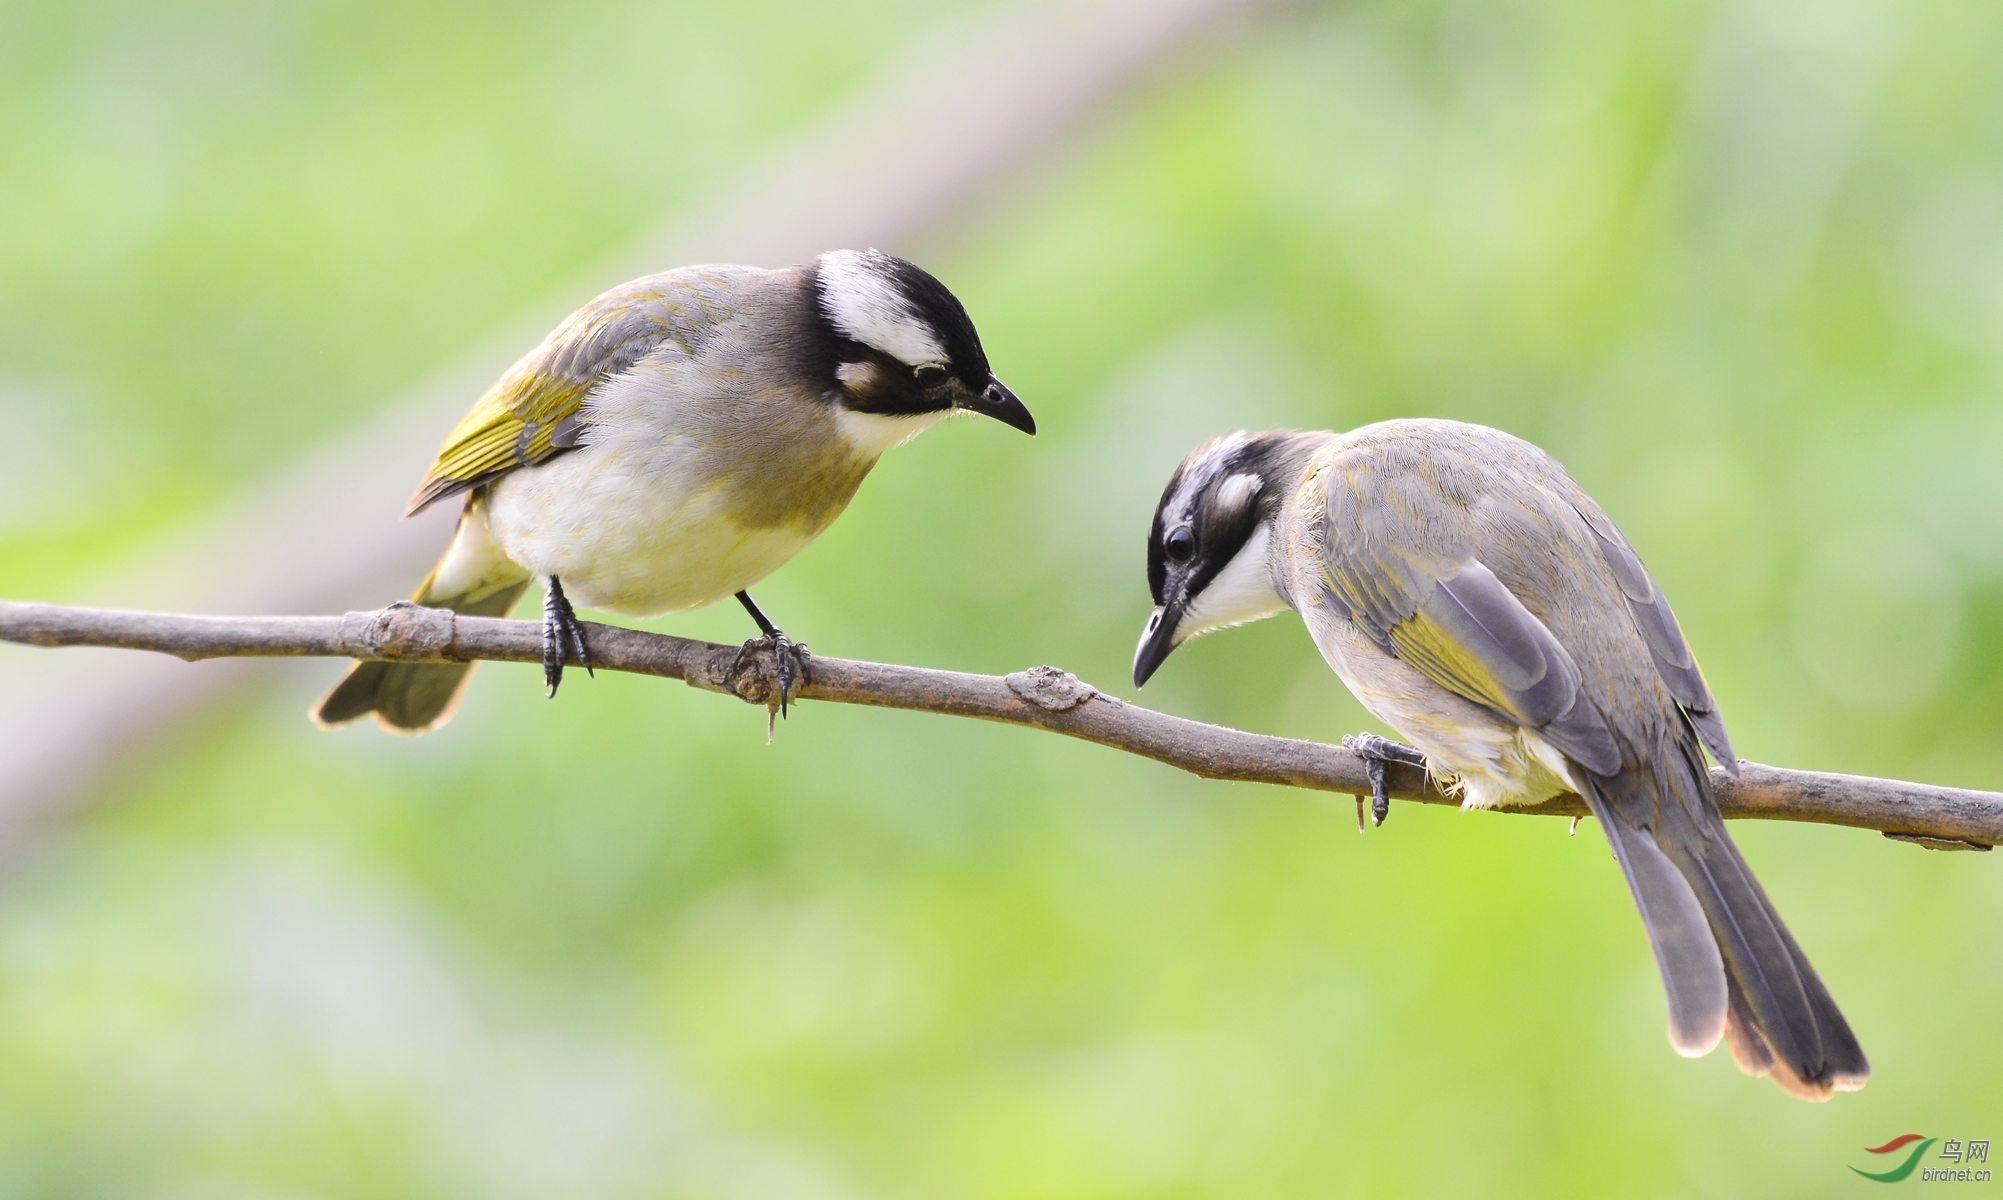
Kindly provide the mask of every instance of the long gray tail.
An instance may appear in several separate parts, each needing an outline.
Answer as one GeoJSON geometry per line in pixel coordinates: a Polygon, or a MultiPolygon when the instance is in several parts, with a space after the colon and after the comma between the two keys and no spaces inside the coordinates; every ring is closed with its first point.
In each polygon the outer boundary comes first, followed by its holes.
{"type": "Polygon", "coordinates": [[[1687,728],[1669,732],[1648,762],[1605,777],[1581,770],[1587,805],[1602,825],[1627,878],[1657,959],[1668,1000],[1670,1039],[1680,1054],[1707,1054],[1723,1036],[1742,1071],[1769,1076],[1786,1091],[1805,1100],[1826,1100],[1835,1091],[1861,1088],[1870,1072],[1866,1058],[1843,1016],[1728,834],[1716,807],[1696,739],[1687,728]]]}

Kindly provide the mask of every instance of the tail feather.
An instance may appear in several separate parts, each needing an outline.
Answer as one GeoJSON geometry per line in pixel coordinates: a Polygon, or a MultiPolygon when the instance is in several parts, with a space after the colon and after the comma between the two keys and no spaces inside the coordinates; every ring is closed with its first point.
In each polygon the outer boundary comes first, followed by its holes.
{"type": "Polygon", "coordinates": [[[1727,1047],[1736,1065],[1746,1074],[1757,1077],[1768,1076],[1776,1067],[1776,1058],[1764,1035],[1760,1032],[1743,990],[1734,979],[1729,978],[1729,1009],[1725,1035],[1727,1047]]]}
{"type": "Polygon", "coordinates": [[[1727,882],[1717,891],[1715,907],[1733,906],[1735,931],[1751,930],[1747,945],[1761,944],[1741,970],[1729,939],[1720,932],[1736,993],[1727,1035],[1735,1045],[1734,1058],[1747,1070],[1743,1047],[1751,1051],[1752,1074],[1766,1074],[1785,1090],[1804,1099],[1825,1100],[1834,1092],[1861,1089],[1870,1074],[1867,1058],[1836,1003],[1723,828],[1723,821],[1712,813],[1715,834],[1705,847],[1710,874],[1727,882]]]}
{"type": "Polygon", "coordinates": [[[430,731],[451,718],[471,670],[471,664],[395,664],[383,662],[356,663],[311,713],[315,723],[324,728],[339,728],[374,713],[381,727],[394,733],[415,735],[430,731]]]}
{"type": "Polygon", "coordinates": [[[1769,1076],[1787,1092],[1806,1099],[1825,1100],[1834,1091],[1860,1088],[1869,1074],[1868,1062],[1843,1016],[1729,836],[1715,805],[1694,735],[1682,729],[1665,738],[1650,761],[1608,777],[1585,772],[1587,804],[1602,823],[1626,874],[1655,952],[1669,998],[1672,1043],[1685,1054],[1707,1052],[1723,1033],[1736,1063],[1749,1074],[1769,1076]],[[1689,1033],[1709,1033],[1710,1043],[1700,1045],[1689,1033]]]}
{"type": "Polygon", "coordinates": [[[1605,831],[1638,907],[1655,956],[1667,998],[1669,1039],[1679,1055],[1699,1058],[1714,1049],[1727,1027],[1727,975],[1705,913],[1689,882],[1645,830],[1624,821],[1594,787],[1586,789],[1586,800],[1605,831]]]}
{"type": "MultiPolygon", "coordinates": [[[[1726,1041],[1736,1065],[1748,1075],[1769,1078],[1787,1093],[1801,1099],[1816,1102],[1826,1101],[1836,1091],[1854,1091],[1862,1088],[1868,1077],[1868,1067],[1860,1047],[1850,1038],[1850,1067],[1831,1072],[1822,1080],[1804,1078],[1792,1064],[1778,1057],[1747,1001],[1743,991],[1734,980],[1732,987],[1731,1007],[1726,1032],[1726,1041]]],[[[1828,1013],[1822,1017],[1824,1028],[1848,1033],[1847,1025],[1830,1001],[1828,1013]]]]}
{"type": "MultiPolygon", "coordinates": [[[[309,716],[323,728],[338,728],[373,714],[382,727],[393,733],[415,735],[431,731],[448,721],[455,711],[476,663],[428,664],[357,662],[315,706],[309,716]]],[[[451,548],[413,595],[414,602],[476,616],[507,616],[527,588],[528,576],[501,554],[488,535],[483,504],[477,495],[467,503],[451,548]]]]}

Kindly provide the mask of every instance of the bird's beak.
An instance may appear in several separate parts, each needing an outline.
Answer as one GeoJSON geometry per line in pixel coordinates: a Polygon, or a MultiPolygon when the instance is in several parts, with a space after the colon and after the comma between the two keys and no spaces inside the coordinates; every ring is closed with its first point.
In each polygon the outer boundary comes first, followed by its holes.
{"type": "Polygon", "coordinates": [[[1143,686],[1176,647],[1175,633],[1183,615],[1181,602],[1172,600],[1166,605],[1156,607],[1150,617],[1138,645],[1133,666],[1133,679],[1137,689],[1143,686]]]}
{"type": "Polygon", "coordinates": [[[1036,429],[1034,418],[1014,393],[991,375],[986,387],[978,394],[962,400],[959,405],[967,410],[990,416],[1007,425],[1034,436],[1036,429]]]}

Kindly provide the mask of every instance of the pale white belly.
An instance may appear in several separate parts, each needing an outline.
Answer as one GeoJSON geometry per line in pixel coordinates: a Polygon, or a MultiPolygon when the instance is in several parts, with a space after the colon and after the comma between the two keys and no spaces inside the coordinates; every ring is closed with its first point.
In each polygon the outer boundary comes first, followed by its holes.
{"type": "Polygon", "coordinates": [[[1361,703],[1402,738],[1426,754],[1435,777],[1459,795],[1464,808],[1533,804],[1575,788],[1564,755],[1533,731],[1504,720],[1433,682],[1407,663],[1382,651],[1339,615],[1312,608],[1302,614],[1323,657],[1361,703]]]}
{"type": "Polygon", "coordinates": [[[686,446],[663,442],[643,450],[592,445],[504,476],[492,486],[488,520],[493,538],[509,558],[541,579],[556,575],[573,604],[645,618],[706,605],[750,587],[793,557],[821,531],[793,524],[749,529],[727,513],[719,488],[701,481],[689,467],[686,446]]]}

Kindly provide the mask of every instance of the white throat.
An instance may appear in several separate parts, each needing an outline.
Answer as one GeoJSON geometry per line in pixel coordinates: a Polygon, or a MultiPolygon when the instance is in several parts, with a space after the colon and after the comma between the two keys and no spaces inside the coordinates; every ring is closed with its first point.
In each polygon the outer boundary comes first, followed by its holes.
{"type": "Polygon", "coordinates": [[[1177,644],[1211,631],[1269,617],[1288,606],[1274,585],[1271,558],[1271,526],[1266,523],[1259,524],[1242,548],[1190,603],[1178,627],[1176,637],[1177,644]]]}
{"type": "Polygon", "coordinates": [[[950,410],[946,410],[906,415],[892,415],[856,411],[843,409],[837,416],[838,427],[842,437],[856,456],[874,459],[890,449],[914,438],[950,414],[950,410]]]}

